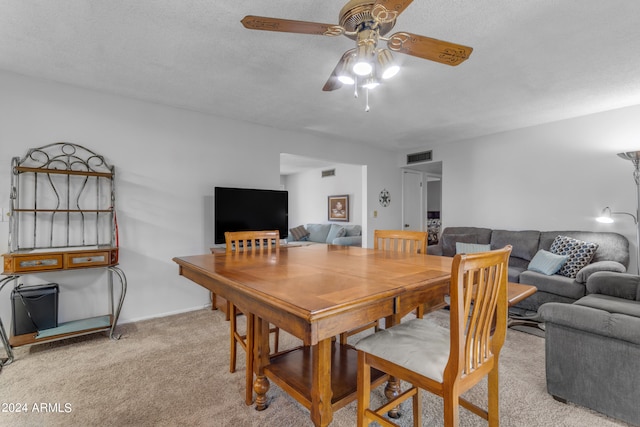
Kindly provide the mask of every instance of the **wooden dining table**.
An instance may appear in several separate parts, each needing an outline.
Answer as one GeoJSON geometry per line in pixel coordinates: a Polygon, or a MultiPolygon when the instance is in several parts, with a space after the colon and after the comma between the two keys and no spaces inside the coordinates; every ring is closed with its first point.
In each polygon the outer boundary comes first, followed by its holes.
{"type": "MultiPolygon", "coordinates": [[[[267,395],[271,380],[308,409],[314,425],[325,426],[331,423],[334,411],[356,399],[357,352],[351,345],[342,345],[334,338],[341,333],[383,318],[388,326],[399,322],[401,318],[423,303],[427,310],[445,306],[444,297],[448,292],[452,258],[420,254],[390,252],[357,247],[329,245],[311,245],[302,247],[273,249],[248,253],[212,254],[178,257],[173,259],[179,266],[179,274],[235,304],[253,321],[249,338],[253,343],[253,362],[246,368],[255,372],[254,388],[256,409],[261,410],[268,406],[267,395]],[[269,324],[275,325],[301,340],[300,347],[274,355],[269,354],[269,324]]],[[[389,381],[386,394],[399,394],[399,384],[389,381]]],[[[389,379],[380,374],[373,376],[372,382],[382,383],[389,379]]]]}

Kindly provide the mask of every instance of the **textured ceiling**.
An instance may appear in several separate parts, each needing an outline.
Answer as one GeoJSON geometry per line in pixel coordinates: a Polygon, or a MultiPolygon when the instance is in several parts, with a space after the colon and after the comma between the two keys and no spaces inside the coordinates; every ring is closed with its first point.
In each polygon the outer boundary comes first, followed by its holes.
{"type": "Polygon", "coordinates": [[[366,142],[392,150],[455,141],[632,105],[640,104],[640,0],[415,0],[399,18],[394,30],[414,33],[473,47],[471,58],[456,68],[396,53],[403,66],[400,75],[370,93],[371,112],[365,112],[363,96],[355,100],[351,87],[325,93],[321,89],[343,52],[353,47],[354,42],[343,36],[337,38],[247,30],[239,22],[247,14],[336,24],[345,0],[225,0],[57,0],[0,0],[0,69],[97,90],[279,128],[366,142]]]}

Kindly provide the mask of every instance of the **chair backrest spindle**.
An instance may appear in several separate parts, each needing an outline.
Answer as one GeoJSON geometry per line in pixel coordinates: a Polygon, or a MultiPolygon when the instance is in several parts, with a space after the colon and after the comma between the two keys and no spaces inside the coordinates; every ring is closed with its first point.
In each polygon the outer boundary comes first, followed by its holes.
{"type": "Polygon", "coordinates": [[[262,231],[251,231],[229,232],[225,232],[226,253],[237,252],[247,252],[270,251],[273,249],[279,249],[280,245],[279,231],[275,230],[264,230],[262,231]]]}
{"type": "Polygon", "coordinates": [[[419,231],[391,230],[374,230],[374,249],[377,249],[396,252],[401,252],[426,253],[427,241],[428,233],[419,231]]]}
{"type": "Polygon", "coordinates": [[[473,374],[477,370],[481,370],[483,364],[492,358],[495,352],[499,352],[506,336],[507,304],[508,258],[512,247],[508,246],[501,250],[477,254],[459,254],[454,257],[450,290],[451,306],[451,354],[458,354],[458,358],[451,358],[447,370],[451,368],[450,374],[454,376],[460,375],[464,376],[473,374]]]}

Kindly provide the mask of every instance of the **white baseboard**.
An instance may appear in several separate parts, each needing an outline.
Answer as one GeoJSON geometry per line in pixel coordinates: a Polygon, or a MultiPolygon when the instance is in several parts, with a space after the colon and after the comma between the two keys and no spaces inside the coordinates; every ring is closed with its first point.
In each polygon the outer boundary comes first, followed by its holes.
{"type": "Polygon", "coordinates": [[[199,310],[206,309],[211,309],[211,305],[210,303],[203,306],[198,306],[179,310],[146,316],[124,320],[119,321],[117,325],[120,325],[142,321],[170,316],[199,310]]]}

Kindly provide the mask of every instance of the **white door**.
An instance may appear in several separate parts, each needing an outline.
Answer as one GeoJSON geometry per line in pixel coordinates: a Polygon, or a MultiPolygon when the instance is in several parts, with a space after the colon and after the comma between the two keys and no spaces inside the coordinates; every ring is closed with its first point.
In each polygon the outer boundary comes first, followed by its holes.
{"type": "Polygon", "coordinates": [[[402,210],[403,224],[402,230],[424,231],[423,222],[423,173],[412,171],[403,171],[403,208],[402,210]]]}

